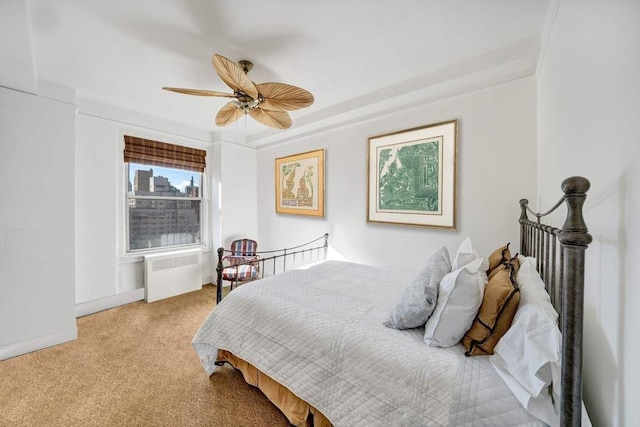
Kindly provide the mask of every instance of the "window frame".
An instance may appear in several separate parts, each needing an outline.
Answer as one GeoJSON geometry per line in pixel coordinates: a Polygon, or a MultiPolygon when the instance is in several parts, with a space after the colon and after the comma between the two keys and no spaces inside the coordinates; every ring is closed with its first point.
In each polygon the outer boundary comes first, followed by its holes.
{"type": "MultiPolygon", "coordinates": [[[[208,232],[206,227],[208,215],[206,191],[207,173],[206,166],[204,172],[192,171],[193,174],[198,174],[200,182],[199,187],[199,197],[153,196],[138,196],[134,195],[130,196],[128,187],[130,168],[130,162],[123,161],[124,187],[124,253],[125,258],[134,257],[156,253],[168,252],[190,248],[207,248],[208,232]],[[148,248],[131,249],[129,211],[130,208],[129,203],[129,199],[152,200],[156,200],[160,199],[165,200],[192,201],[196,200],[200,202],[200,242],[148,248]]],[[[149,168],[158,167],[180,170],[178,168],[172,168],[165,166],[149,164],[149,168]]]]}

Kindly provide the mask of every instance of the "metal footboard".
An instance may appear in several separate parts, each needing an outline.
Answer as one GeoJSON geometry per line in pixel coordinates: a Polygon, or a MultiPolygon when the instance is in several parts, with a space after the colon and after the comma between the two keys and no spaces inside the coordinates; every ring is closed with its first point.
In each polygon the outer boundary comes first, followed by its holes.
{"type": "MultiPolygon", "coordinates": [[[[257,251],[253,253],[258,258],[257,261],[251,261],[236,264],[236,266],[247,265],[256,263],[260,264],[260,278],[270,275],[274,275],[295,267],[327,259],[329,234],[325,233],[324,235],[305,243],[293,247],[267,251],[257,251]]],[[[218,260],[216,269],[217,275],[217,304],[222,300],[222,285],[223,284],[222,273],[225,267],[223,261],[224,256],[231,254],[231,251],[221,247],[217,249],[218,260]]]]}
{"type": "Polygon", "coordinates": [[[520,247],[522,255],[536,257],[539,274],[545,283],[553,304],[560,316],[560,328],[562,333],[561,412],[560,425],[565,426],[580,426],[582,411],[582,359],[585,251],[592,240],[585,223],[582,210],[590,184],[588,180],[582,177],[573,177],[565,179],[561,186],[564,195],[553,208],[544,213],[535,213],[529,208],[527,199],[520,200],[521,214],[519,222],[521,226],[520,247]],[[567,208],[565,223],[561,229],[540,223],[541,219],[555,211],[564,202],[567,208]],[[528,218],[528,212],[536,217],[535,222],[528,218]]]}

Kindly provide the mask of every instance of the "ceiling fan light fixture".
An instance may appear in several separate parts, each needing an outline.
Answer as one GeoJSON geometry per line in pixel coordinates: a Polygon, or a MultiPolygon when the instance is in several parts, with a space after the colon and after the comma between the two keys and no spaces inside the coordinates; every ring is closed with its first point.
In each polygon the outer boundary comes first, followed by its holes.
{"type": "Polygon", "coordinates": [[[242,101],[238,99],[234,99],[230,101],[235,107],[242,110],[247,114],[248,110],[252,109],[256,109],[262,100],[260,98],[256,99],[252,99],[247,101],[242,101]]]}
{"type": "Polygon", "coordinates": [[[255,99],[247,103],[247,107],[250,108],[257,108],[261,101],[261,99],[259,98],[257,99],[255,99]]]}
{"type": "Polygon", "coordinates": [[[299,109],[311,105],[314,101],[313,95],[302,88],[282,83],[268,83],[256,84],[246,75],[253,67],[252,62],[245,60],[240,60],[237,64],[218,54],[214,54],[212,60],[215,70],[221,79],[233,90],[233,94],[211,91],[166,87],[162,89],[190,95],[224,97],[232,98],[218,113],[215,121],[218,126],[225,126],[235,121],[243,115],[249,114],[256,120],[264,125],[279,129],[285,129],[291,126],[291,119],[286,111],[299,109]]]}

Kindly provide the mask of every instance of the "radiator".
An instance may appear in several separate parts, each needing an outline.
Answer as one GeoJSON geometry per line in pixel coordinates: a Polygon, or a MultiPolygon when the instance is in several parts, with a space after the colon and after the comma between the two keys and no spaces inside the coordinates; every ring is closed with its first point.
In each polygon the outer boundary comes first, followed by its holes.
{"type": "Polygon", "coordinates": [[[202,253],[200,249],[190,249],[181,251],[144,256],[145,301],[151,302],[189,292],[202,289],[202,253]]]}

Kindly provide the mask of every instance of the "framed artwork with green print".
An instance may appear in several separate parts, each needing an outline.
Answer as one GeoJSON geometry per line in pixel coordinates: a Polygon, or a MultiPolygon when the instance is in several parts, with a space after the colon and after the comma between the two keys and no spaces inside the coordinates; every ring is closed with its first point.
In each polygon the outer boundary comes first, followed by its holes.
{"type": "Polygon", "coordinates": [[[456,178],[457,120],[444,122],[369,138],[368,149],[368,222],[389,223],[449,229],[456,229],[456,178]]]}
{"type": "Polygon", "coordinates": [[[324,217],[324,149],[278,158],[275,162],[276,212],[320,217],[324,217]]]}

